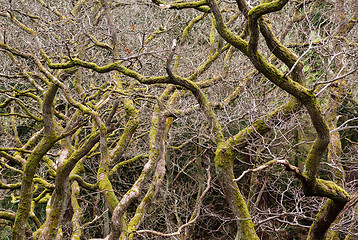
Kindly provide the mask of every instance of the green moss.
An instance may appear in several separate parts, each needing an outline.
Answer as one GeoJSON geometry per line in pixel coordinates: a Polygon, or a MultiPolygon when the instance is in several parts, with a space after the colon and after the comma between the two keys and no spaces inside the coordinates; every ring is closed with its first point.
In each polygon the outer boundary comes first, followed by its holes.
{"type": "Polygon", "coordinates": [[[39,177],[35,177],[37,178],[34,178],[34,182],[36,183],[40,183],[41,184],[46,188],[50,189],[54,189],[55,188],[54,184],[51,184],[46,181],[43,179],[39,177]]]}
{"type": "Polygon", "coordinates": [[[107,176],[106,172],[106,168],[102,167],[100,169],[99,167],[97,179],[98,179],[98,186],[100,190],[102,190],[105,196],[107,202],[112,210],[114,210],[116,206],[117,206],[119,202],[115,194],[111,183],[107,176]]]}
{"type": "Polygon", "coordinates": [[[107,129],[104,123],[99,126],[101,131],[107,132],[107,129]]]}
{"type": "Polygon", "coordinates": [[[253,125],[256,131],[260,132],[258,133],[265,132],[268,128],[264,121],[260,119],[257,119],[254,123],[253,125]]]}
{"type": "Polygon", "coordinates": [[[231,32],[229,28],[225,24],[217,4],[216,1],[208,1],[209,7],[210,5],[211,10],[215,17],[214,25],[215,25],[220,35],[229,43],[240,50],[241,51],[246,55],[248,55],[248,48],[247,50],[248,43],[236,35],[235,33],[231,32]]]}
{"type": "MultiPolygon", "coordinates": [[[[51,123],[46,127],[49,127],[48,131],[45,131],[45,135],[34,149],[29,157],[27,162],[24,168],[22,186],[21,185],[20,201],[13,228],[13,239],[22,239],[25,233],[23,227],[27,222],[30,212],[31,202],[32,200],[33,178],[38,167],[40,161],[43,157],[53,145],[55,142],[56,137],[51,129],[51,123]]],[[[47,100],[51,103],[52,107],[52,101],[47,100]]],[[[48,117],[53,115],[50,113],[48,117]]],[[[48,120],[53,121],[53,118],[48,120]]]]}
{"type": "Polygon", "coordinates": [[[128,115],[131,116],[136,116],[138,114],[138,110],[134,107],[133,102],[133,101],[129,99],[129,100],[126,101],[124,105],[125,110],[128,115]]]}
{"type": "Polygon", "coordinates": [[[48,202],[51,198],[51,197],[50,193],[46,193],[46,194],[43,198],[39,199],[39,201],[37,202],[42,203],[48,203],[48,202]]]}
{"type": "Polygon", "coordinates": [[[144,155],[139,155],[132,158],[128,160],[124,161],[121,162],[115,165],[110,171],[108,175],[110,176],[114,174],[120,167],[124,166],[137,161],[143,158],[148,157],[148,155],[146,154],[144,155]]]}
{"type": "Polygon", "coordinates": [[[275,0],[277,1],[267,2],[263,3],[253,8],[248,12],[248,16],[250,17],[252,16],[259,17],[265,14],[276,11],[280,10],[288,1],[289,0],[275,0]]]}
{"type": "Polygon", "coordinates": [[[180,44],[183,44],[188,35],[189,31],[193,28],[194,24],[198,22],[203,19],[206,15],[207,14],[202,14],[198,16],[191,20],[187,26],[185,27],[183,31],[181,41],[180,39],[180,44]]]}
{"type": "Polygon", "coordinates": [[[350,198],[350,196],[343,188],[339,187],[336,183],[332,181],[328,181],[321,179],[316,179],[315,189],[316,195],[321,196],[327,197],[333,200],[335,200],[341,202],[348,202],[350,198]]]}
{"type": "Polygon", "coordinates": [[[224,169],[229,167],[233,164],[234,156],[234,152],[231,146],[226,142],[219,142],[217,146],[217,149],[215,153],[215,157],[214,159],[216,166],[218,169],[222,168],[224,169]]]}
{"type": "Polygon", "coordinates": [[[218,174],[218,178],[225,193],[225,196],[231,207],[236,217],[244,220],[239,220],[238,226],[241,233],[243,239],[259,239],[256,234],[254,226],[245,201],[239,190],[239,189],[236,183],[232,181],[234,177],[233,170],[233,161],[234,157],[232,148],[227,148],[227,143],[218,144],[219,147],[215,155],[215,159],[216,169],[218,174]]]}
{"type": "MultiPolygon", "coordinates": [[[[260,26],[262,26],[261,24],[263,24],[267,29],[269,33],[268,35],[264,34],[263,34],[265,38],[271,38],[266,40],[267,43],[273,53],[280,59],[290,68],[291,68],[296,64],[295,70],[296,69],[302,69],[303,67],[303,62],[297,58],[297,56],[293,53],[280,42],[273,33],[272,27],[269,21],[265,20],[258,20],[260,21],[260,26]]],[[[304,84],[306,83],[300,82],[300,84],[304,84]]]]}
{"type": "MultiPolygon", "coordinates": [[[[149,132],[149,138],[151,142],[151,143],[155,143],[155,139],[158,129],[156,128],[158,127],[152,126],[149,132]]],[[[157,118],[152,120],[153,125],[157,122],[158,122],[158,119],[157,118]]]]}
{"type": "Polygon", "coordinates": [[[328,144],[328,141],[327,143],[323,142],[320,138],[316,138],[316,139],[313,144],[307,157],[304,168],[304,172],[310,181],[314,181],[317,171],[318,171],[319,163],[323,154],[325,151],[328,144]]]}
{"type": "Polygon", "coordinates": [[[144,41],[144,45],[148,44],[149,42],[153,40],[156,36],[166,31],[167,29],[165,27],[161,27],[153,33],[144,41]]]}
{"type": "Polygon", "coordinates": [[[128,225],[128,232],[132,234],[129,235],[129,239],[133,239],[134,235],[132,232],[134,232],[138,227],[141,222],[142,221],[146,211],[147,207],[152,201],[154,197],[156,188],[155,187],[154,185],[151,185],[148,190],[145,196],[141,202],[141,203],[137,208],[134,216],[131,220],[128,225]]]}
{"type": "Polygon", "coordinates": [[[82,229],[80,224],[80,220],[81,214],[82,212],[79,204],[77,199],[79,195],[80,191],[80,188],[77,182],[73,182],[71,186],[71,204],[74,211],[74,213],[72,217],[73,232],[71,238],[71,240],[76,240],[74,239],[80,240],[80,238],[82,234],[82,229]]]}

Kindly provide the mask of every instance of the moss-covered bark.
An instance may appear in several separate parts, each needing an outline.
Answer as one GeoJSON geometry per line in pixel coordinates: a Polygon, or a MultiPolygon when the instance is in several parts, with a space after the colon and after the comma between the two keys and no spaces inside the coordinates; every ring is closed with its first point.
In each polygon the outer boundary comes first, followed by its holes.
{"type": "Polygon", "coordinates": [[[281,44],[278,41],[272,32],[269,24],[265,23],[262,17],[263,15],[271,12],[280,10],[288,1],[286,0],[279,0],[261,4],[251,9],[250,10],[245,1],[238,0],[237,2],[240,9],[248,19],[248,25],[250,38],[247,45],[234,34],[228,30],[224,23],[216,2],[213,0],[209,0],[208,3],[215,17],[217,24],[217,28],[222,37],[239,49],[249,58],[258,71],[264,75],[271,81],[299,100],[307,109],[312,121],[312,123],[317,132],[317,136],[306,159],[304,174],[308,182],[304,182],[304,190],[307,195],[325,196],[340,202],[345,202],[349,200],[349,195],[342,189],[334,183],[316,179],[319,164],[328,145],[330,137],[329,128],[324,118],[315,94],[309,91],[304,85],[304,77],[302,73],[302,64],[297,57],[281,44]],[[271,51],[288,66],[292,68],[288,73],[292,73],[293,81],[287,75],[282,73],[271,64],[267,62],[258,50],[259,34],[260,29],[264,36],[267,44],[271,51]]]}
{"type": "MultiPolygon", "coordinates": [[[[51,239],[55,239],[59,231],[60,224],[65,210],[65,208],[68,204],[69,191],[69,183],[68,179],[70,174],[64,174],[63,168],[63,164],[68,157],[70,153],[69,147],[68,143],[62,143],[63,147],[61,151],[60,157],[58,158],[57,171],[55,183],[55,190],[52,196],[51,203],[45,223],[43,229],[41,233],[40,239],[46,240],[51,239]]],[[[63,141],[66,142],[66,140],[63,141]]]]}
{"type": "MultiPolygon", "coordinates": [[[[62,150],[60,155],[57,160],[57,167],[55,183],[55,190],[53,194],[52,199],[48,208],[48,215],[44,224],[42,228],[40,239],[53,239],[58,236],[63,216],[65,209],[68,204],[69,190],[69,179],[71,171],[72,171],[82,158],[84,156],[94,147],[97,142],[106,137],[107,130],[103,123],[99,131],[92,134],[87,139],[77,150],[73,151],[69,139],[64,139],[62,142],[62,150]]],[[[112,204],[110,206],[114,209],[118,202],[114,197],[115,200],[111,201],[112,204]]],[[[101,125],[101,121],[94,111],[94,116],[101,125]]],[[[102,187],[103,181],[98,183],[98,186],[102,187]]],[[[109,124],[111,119],[108,119],[109,124]]],[[[77,116],[75,113],[75,118],[77,116]]],[[[113,191],[110,192],[113,194],[113,191]]],[[[73,199],[70,200],[73,202],[73,199]]],[[[108,187],[107,185],[104,186],[108,187]]]]}
{"type": "Polygon", "coordinates": [[[21,240],[25,239],[25,231],[27,223],[28,218],[30,213],[31,206],[33,190],[33,178],[38,167],[40,161],[45,154],[46,154],[56,141],[56,136],[54,124],[53,111],[53,103],[58,86],[52,84],[47,91],[44,97],[43,112],[44,135],[40,142],[36,146],[29,157],[24,167],[22,182],[20,193],[20,200],[15,220],[12,231],[12,239],[17,240],[21,240]]]}
{"type": "Polygon", "coordinates": [[[172,119],[168,119],[165,117],[160,117],[158,127],[158,132],[162,136],[157,136],[156,141],[157,141],[156,145],[159,151],[159,153],[154,173],[151,184],[145,195],[136,209],[135,214],[129,222],[127,226],[127,231],[123,231],[119,239],[126,239],[130,240],[134,238],[135,234],[134,233],[138,228],[144,219],[146,213],[148,209],[155,197],[159,189],[163,183],[166,172],[166,164],[167,160],[166,157],[167,153],[166,148],[166,139],[170,128],[173,122],[172,119]]]}
{"type": "Polygon", "coordinates": [[[218,145],[218,148],[215,154],[215,159],[216,170],[221,187],[225,194],[226,199],[230,206],[234,214],[238,218],[237,222],[239,236],[243,239],[260,239],[257,235],[250,215],[248,209],[246,202],[241,193],[236,183],[233,181],[234,177],[233,168],[234,154],[234,150],[229,146],[223,143],[218,145]]]}
{"type": "MultiPolygon", "coordinates": [[[[73,215],[71,221],[72,225],[72,229],[71,240],[80,240],[82,235],[82,227],[81,223],[82,217],[82,212],[83,214],[80,204],[79,206],[79,201],[78,197],[80,196],[80,190],[81,190],[80,186],[77,181],[73,181],[71,184],[70,189],[71,190],[70,194],[70,198],[71,204],[73,211],[73,215]]],[[[78,174],[80,174],[82,166],[82,162],[79,162],[71,173],[71,175],[78,174]]]]}
{"type": "MultiPolygon", "coordinates": [[[[150,146],[150,150],[148,158],[148,162],[145,164],[143,169],[140,175],[135,182],[129,191],[126,192],[117,205],[113,212],[112,219],[112,228],[109,237],[110,240],[118,239],[121,235],[123,228],[123,219],[125,212],[130,204],[139,197],[144,183],[148,177],[154,167],[157,163],[160,156],[162,156],[164,150],[162,144],[164,140],[165,122],[165,118],[162,116],[160,116],[160,111],[158,107],[156,111],[153,114],[151,128],[149,135],[150,146]]],[[[135,224],[133,225],[138,225],[137,220],[135,224]]],[[[124,231],[124,233],[128,231],[124,231]]]]}
{"type": "Polygon", "coordinates": [[[330,200],[328,200],[317,215],[315,221],[316,223],[311,226],[313,227],[311,227],[308,235],[307,240],[321,240],[325,239],[325,235],[329,228],[331,224],[339,213],[344,207],[346,202],[341,202],[330,200]]]}
{"type": "MultiPolygon", "coordinates": [[[[329,227],[335,222],[338,222],[340,219],[338,215],[348,202],[350,198],[349,194],[342,189],[339,188],[345,188],[345,172],[341,163],[342,152],[341,137],[339,131],[334,131],[337,127],[339,109],[343,101],[343,96],[345,91],[346,83],[345,78],[341,78],[330,84],[330,96],[328,102],[328,108],[326,112],[328,125],[330,130],[333,131],[328,149],[327,159],[330,164],[335,185],[332,182],[328,184],[336,188],[329,191],[334,195],[324,205],[317,215],[316,220],[311,226],[307,240],[308,239],[321,239],[332,240],[339,239],[339,232],[334,230],[328,231],[329,227]],[[328,230],[327,236],[325,235],[328,230]]],[[[345,20],[345,15],[343,6],[344,2],[340,0],[338,3],[338,7],[336,11],[340,21],[345,22],[338,30],[337,34],[343,36],[347,34],[352,29],[351,20],[345,20]]],[[[340,56],[334,59],[337,75],[344,75],[345,71],[344,57],[340,56]]],[[[342,51],[342,44],[336,39],[333,43],[333,48],[335,52],[342,51]]],[[[356,19],[358,15],[357,12],[352,19],[356,19]]],[[[323,191],[327,191],[328,187],[323,187],[323,191]]],[[[358,10],[358,6],[354,7],[358,10]]]]}

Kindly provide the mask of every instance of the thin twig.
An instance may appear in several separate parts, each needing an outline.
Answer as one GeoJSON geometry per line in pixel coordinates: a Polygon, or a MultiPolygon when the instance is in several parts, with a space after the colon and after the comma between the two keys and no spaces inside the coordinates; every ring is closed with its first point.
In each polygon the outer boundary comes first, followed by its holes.
{"type": "Polygon", "coordinates": [[[135,232],[135,233],[140,234],[144,233],[148,233],[164,237],[170,237],[175,236],[180,234],[184,228],[194,223],[198,218],[200,214],[200,210],[203,198],[209,190],[210,188],[211,183],[210,164],[209,167],[206,169],[207,173],[207,181],[205,190],[204,190],[199,199],[195,208],[196,210],[196,214],[194,218],[190,221],[180,226],[176,232],[170,233],[164,233],[152,230],[140,230],[135,232]]]}
{"type": "Polygon", "coordinates": [[[235,182],[240,181],[247,173],[260,171],[265,169],[271,166],[278,164],[284,165],[286,168],[286,170],[291,171],[295,173],[296,177],[302,181],[307,181],[307,179],[301,172],[298,168],[292,165],[286,160],[282,160],[274,159],[256,168],[252,169],[245,170],[238,178],[232,180],[235,182]]]}

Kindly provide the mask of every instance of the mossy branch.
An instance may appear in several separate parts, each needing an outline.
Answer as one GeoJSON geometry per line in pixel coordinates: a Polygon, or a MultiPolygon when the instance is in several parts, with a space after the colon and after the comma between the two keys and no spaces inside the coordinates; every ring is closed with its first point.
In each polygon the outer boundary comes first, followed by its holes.
{"type": "Polygon", "coordinates": [[[0,182],[0,189],[17,189],[21,187],[21,183],[7,184],[0,182]]]}
{"type": "Polygon", "coordinates": [[[109,177],[111,176],[118,171],[118,169],[122,167],[137,161],[142,159],[145,158],[146,158],[150,155],[146,154],[142,154],[144,155],[139,155],[127,160],[121,162],[115,165],[110,171],[108,175],[109,175],[109,177]]]}
{"type": "Polygon", "coordinates": [[[12,234],[13,239],[25,239],[25,230],[23,226],[25,226],[29,217],[30,213],[32,197],[33,182],[33,178],[38,167],[40,161],[43,157],[53,145],[56,141],[56,136],[54,126],[54,121],[52,107],[53,109],[53,103],[58,86],[52,84],[46,92],[44,98],[43,112],[44,130],[44,135],[40,142],[36,146],[28,158],[24,168],[21,188],[20,195],[20,200],[16,217],[13,227],[12,234]]]}
{"type": "Polygon", "coordinates": [[[210,123],[212,128],[213,128],[215,136],[218,139],[222,139],[224,138],[222,132],[220,124],[217,120],[215,115],[205,96],[195,82],[191,81],[187,79],[178,77],[177,75],[173,73],[170,67],[175,51],[176,47],[176,42],[177,41],[173,40],[172,50],[169,55],[167,61],[166,66],[166,70],[172,83],[178,85],[182,86],[191,91],[194,96],[198,102],[200,106],[204,112],[210,123]]]}
{"type": "Polygon", "coordinates": [[[237,48],[246,55],[248,54],[247,47],[248,46],[247,42],[242,39],[234,33],[231,31],[229,29],[225,23],[222,16],[219,8],[216,2],[216,0],[208,0],[207,2],[210,8],[213,15],[214,15],[215,19],[216,28],[219,33],[226,41],[232,45],[237,48]]]}
{"type": "Polygon", "coordinates": [[[321,179],[315,179],[315,182],[309,181],[305,183],[304,184],[304,191],[306,195],[311,196],[317,196],[326,197],[331,199],[338,203],[341,202],[341,203],[345,203],[349,201],[350,200],[350,196],[344,189],[339,186],[334,182],[321,179]]]}
{"type": "Polygon", "coordinates": [[[158,5],[163,9],[177,9],[194,8],[202,12],[208,12],[211,10],[206,6],[206,0],[202,0],[194,2],[183,2],[179,1],[175,2],[172,2],[169,4],[166,2],[159,0],[152,0],[152,2],[158,5]]]}
{"type": "Polygon", "coordinates": [[[2,211],[0,211],[0,219],[4,219],[8,220],[13,221],[15,220],[16,214],[14,213],[2,211]]]}

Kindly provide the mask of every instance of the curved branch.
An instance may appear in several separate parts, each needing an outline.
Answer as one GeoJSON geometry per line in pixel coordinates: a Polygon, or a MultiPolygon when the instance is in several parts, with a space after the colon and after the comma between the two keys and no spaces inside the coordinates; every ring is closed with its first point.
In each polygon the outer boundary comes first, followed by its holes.
{"type": "Polygon", "coordinates": [[[256,168],[252,169],[245,170],[238,178],[232,180],[235,182],[239,181],[248,173],[260,171],[277,164],[281,164],[286,167],[286,170],[291,171],[295,174],[297,178],[304,182],[307,182],[308,180],[301,172],[298,168],[292,165],[286,160],[282,160],[274,159],[256,168]]]}
{"type": "Polygon", "coordinates": [[[170,4],[167,3],[159,0],[152,0],[152,2],[158,5],[163,9],[181,9],[190,8],[194,8],[202,12],[208,12],[211,10],[206,6],[206,0],[202,0],[194,2],[173,2],[170,4]]]}
{"type": "Polygon", "coordinates": [[[32,195],[33,183],[33,178],[38,167],[39,163],[42,158],[48,151],[53,145],[56,141],[56,136],[54,127],[53,108],[53,103],[58,87],[57,85],[51,84],[44,97],[43,112],[44,131],[44,135],[40,142],[37,145],[30,155],[24,169],[22,182],[20,196],[20,201],[18,209],[13,227],[12,234],[13,239],[25,239],[25,230],[23,226],[25,226],[27,222],[28,218],[30,214],[32,195]]]}

